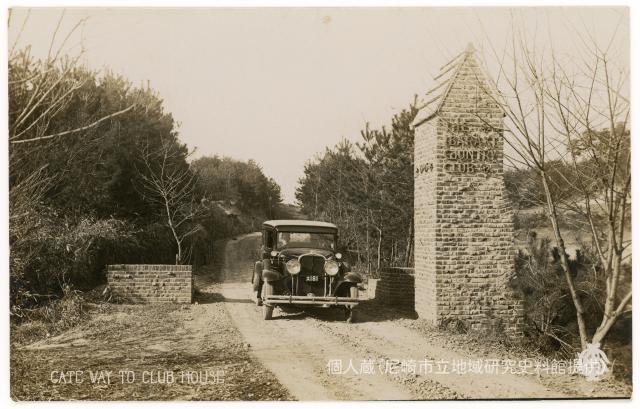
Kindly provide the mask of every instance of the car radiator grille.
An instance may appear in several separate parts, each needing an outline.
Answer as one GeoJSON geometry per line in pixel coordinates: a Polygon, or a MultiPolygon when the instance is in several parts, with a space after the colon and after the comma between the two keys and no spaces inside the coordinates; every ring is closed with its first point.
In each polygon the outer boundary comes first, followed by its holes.
{"type": "Polygon", "coordinates": [[[300,258],[301,268],[298,281],[297,290],[297,295],[304,295],[313,294],[316,296],[325,296],[325,289],[324,266],[325,260],[323,257],[314,255],[305,255],[300,258]],[[317,281],[308,281],[307,277],[317,276],[317,281]]]}
{"type": "Polygon", "coordinates": [[[314,255],[305,255],[300,258],[301,268],[301,274],[306,275],[317,275],[321,276],[324,275],[324,266],[325,260],[323,257],[314,255]]]}

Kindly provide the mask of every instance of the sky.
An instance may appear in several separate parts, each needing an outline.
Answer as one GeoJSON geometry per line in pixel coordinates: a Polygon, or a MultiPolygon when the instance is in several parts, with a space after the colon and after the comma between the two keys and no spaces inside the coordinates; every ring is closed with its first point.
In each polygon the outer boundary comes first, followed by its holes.
{"type": "MultiPolygon", "coordinates": [[[[194,158],[206,155],[223,155],[242,160],[255,159],[266,173],[281,185],[285,203],[294,203],[297,180],[302,177],[305,162],[345,138],[357,142],[367,121],[373,128],[389,124],[393,114],[409,106],[415,94],[425,94],[439,69],[472,42],[482,55],[486,55],[490,44],[499,49],[504,43],[514,20],[530,33],[543,33],[535,36],[543,47],[550,37],[557,52],[570,54],[576,45],[578,31],[591,31],[598,42],[605,43],[616,33],[617,58],[629,65],[629,17],[627,8],[582,7],[507,9],[458,7],[454,8],[371,8],[349,9],[321,8],[224,9],[72,8],[13,9],[9,29],[9,48],[30,45],[35,56],[46,57],[57,23],[62,21],[54,45],[59,44],[72,27],[85,17],[87,21],[66,42],[65,53],[76,54],[84,46],[84,63],[95,69],[108,69],[125,76],[135,84],[149,84],[164,100],[164,105],[178,123],[181,140],[196,151],[194,158]]],[[[488,63],[490,76],[493,67],[488,63]]]]}

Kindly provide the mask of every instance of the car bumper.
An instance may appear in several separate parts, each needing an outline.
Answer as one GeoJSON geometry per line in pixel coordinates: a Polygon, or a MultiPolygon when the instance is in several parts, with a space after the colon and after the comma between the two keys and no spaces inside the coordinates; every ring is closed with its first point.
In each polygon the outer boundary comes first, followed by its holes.
{"type": "Polygon", "coordinates": [[[301,296],[279,295],[269,295],[263,299],[263,303],[268,305],[283,304],[321,305],[334,305],[353,306],[357,305],[359,300],[356,298],[347,297],[317,296],[301,296]]]}

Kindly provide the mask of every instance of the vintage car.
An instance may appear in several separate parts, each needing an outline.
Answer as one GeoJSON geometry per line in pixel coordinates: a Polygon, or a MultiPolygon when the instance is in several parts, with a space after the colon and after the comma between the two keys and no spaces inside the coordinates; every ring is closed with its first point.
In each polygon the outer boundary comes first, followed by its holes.
{"type": "Polygon", "coordinates": [[[267,320],[272,318],[274,306],[290,305],[336,307],[344,309],[347,322],[354,321],[354,308],[358,303],[358,285],[362,280],[360,274],[351,271],[348,263],[344,261],[341,253],[337,251],[338,229],[334,224],[324,222],[303,220],[271,220],[263,223],[262,229],[261,260],[255,262],[252,284],[257,294],[258,305],[263,306],[263,318],[267,320]]]}

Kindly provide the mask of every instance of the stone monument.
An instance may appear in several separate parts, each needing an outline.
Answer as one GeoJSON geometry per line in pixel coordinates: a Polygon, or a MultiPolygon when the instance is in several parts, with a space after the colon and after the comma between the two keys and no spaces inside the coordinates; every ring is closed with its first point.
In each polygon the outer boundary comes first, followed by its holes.
{"type": "Polygon", "coordinates": [[[494,85],[480,64],[473,46],[469,45],[466,50],[443,67],[435,78],[437,83],[427,94],[426,99],[413,123],[415,130],[415,192],[414,199],[415,241],[415,309],[420,316],[436,324],[461,323],[467,328],[477,330],[498,330],[511,337],[521,336],[523,319],[522,301],[515,295],[509,284],[514,272],[514,254],[512,212],[506,197],[503,178],[503,114],[494,85]]]}

